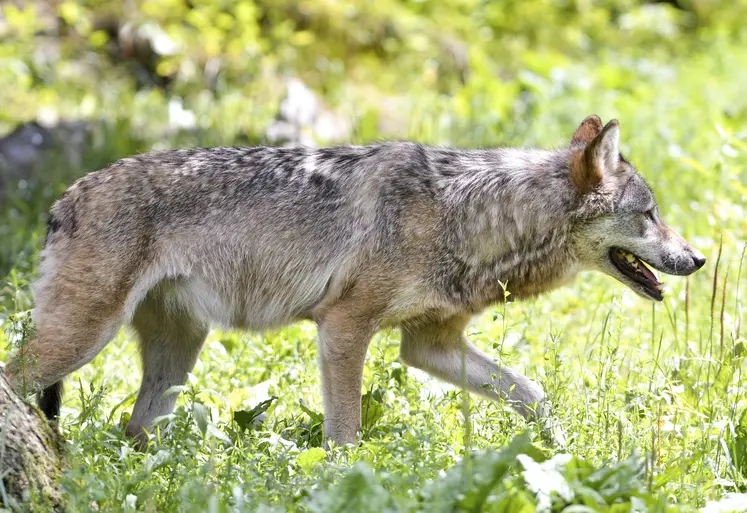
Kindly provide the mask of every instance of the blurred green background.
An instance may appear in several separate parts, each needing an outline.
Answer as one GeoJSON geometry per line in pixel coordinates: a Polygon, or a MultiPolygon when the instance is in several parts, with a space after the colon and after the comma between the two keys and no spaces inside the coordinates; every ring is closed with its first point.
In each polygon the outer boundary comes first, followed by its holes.
{"type": "MultiPolygon", "coordinates": [[[[747,237],[747,0],[559,0],[304,0],[8,1],[0,4],[0,325],[0,360],[22,338],[14,314],[33,306],[29,285],[35,275],[48,207],[76,178],[121,157],[153,148],[218,145],[362,143],[392,138],[463,147],[567,145],[577,124],[590,113],[621,121],[621,149],[652,185],[666,221],[708,256],[708,266],[690,278],[666,280],[673,290],[659,307],[643,301],[609,278],[585,274],[573,285],[536,300],[493,309],[478,319],[469,334],[474,342],[543,384],[571,435],[570,452],[597,465],[620,461],[633,451],[646,456],[644,469],[623,463],[606,473],[611,489],[595,474],[585,481],[593,466],[566,467],[580,496],[596,485],[611,503],[643,497],[620,484],[661,494],[645,501],[651,511],[700,506],[729,492],[747,492],[747,396],[744,392],[744,250],[747,237]]],[[[456,465],[471,447],[501,447],[527,426],[504,405],[480,402],[465,422],[457,392],[431,393],[436,384],[398,364],[396,332],[376,336],[367,363],[365,385],[377,415],[363,427],[363,444],[350,451],[322,451],[313,325],[303,324],[265,335],[213,332],[173,420],[177,428],[143,455],[122,434],[139,380],[136,351],[123,331],[93,363],[74,375],[63,408],[62,433],[72,446],[65,486],[73,511],[207,511],[255,511],[258,503],[275,504],[260,511],[369,511],[456,511],[472,495],[489,493],[456,465]],[[255,409],[272,394],[278,396],[263,427],[250,432],[235,427],[235,412],[255,409]],[[215,425],[203,422],[207,406],[215,425]],[[340,488],[325,488],[345,475],[340,488]]],[[[495,488],[520,493],[533,488],[514,468],[512,479],[495,488]]],[[[512,508],[494,511],[531,511],[538,495],[533,491],[512,508]]]]}

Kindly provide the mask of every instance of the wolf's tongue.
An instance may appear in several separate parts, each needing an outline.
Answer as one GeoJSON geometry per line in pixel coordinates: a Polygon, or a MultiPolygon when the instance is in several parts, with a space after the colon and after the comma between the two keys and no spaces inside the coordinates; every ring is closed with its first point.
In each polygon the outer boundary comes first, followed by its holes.
{"type": "Polygon", "coordinates": [[[654,274],[646,267],[647,266],[640,261],[637,269],[646,279],[650,281],[656,286],[663,285],[658,280],[654,274]]]}

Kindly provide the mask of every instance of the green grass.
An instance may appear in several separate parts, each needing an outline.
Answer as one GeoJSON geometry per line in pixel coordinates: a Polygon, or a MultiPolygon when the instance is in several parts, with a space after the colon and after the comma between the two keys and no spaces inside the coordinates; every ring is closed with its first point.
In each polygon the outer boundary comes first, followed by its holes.
{"type": "MultiPolygon", "coordinates": [[[[377,53],[356,49],[355,74],[330,73],[335,82],[327,85],[319,68],[305,67],[302,56],[324,51],[332,40],[315,41],[290,58],[272,37],[261,41],[283,67],[297,68],[330,104],[354,118],[353,143],[394,137],[456,146],[565,146],[580,119],[593,112],[621,120],[622,150],[653,186],[665,220],[709,257],[706,267],[689,278],[667,278],[670,290],[663,304],[650,304],[607,277],[585,273],[573,285],[528,302],[498,306],[477,317],[469,329],[470,339],[490,354],[543,384],[569,437],[567,452],[542,446],[536,425],[528,425],[506,406],[470,396],[399,364],[397,331],[379,333],[371,344],[364,374],[364,423],[360,445],[323,450],[320,421],[322,412],[314,324],[304,323],[263,335],[212,331],[173,416],[164,421],[147,451],[139,452],[123,433],[141,378],[132,334],[123,330],[93,362],[68,378],[61,428],[67,447],[68,470],[62,483],[71,511],[532,511],[550,501],[552,511],[638,511],[693,510],[747,489],[747,396],[745,386],[747,196],[747,52],[744,38],[714,17],[687,33],[684,20],[670,39],[641,26],[610,33],[613,23],[593,7],[571,22],[542,2],[511,3],[524,17],[546,15],[553,39],[529,25],[504,22],[497,12],[467,2],[444,12],[427,3],[392,2],[356,25],[379,35],[391,8],[397,46],[377,53]],[[470,73],[461,83],[440,67],[441,50],[416,50],[416,35],[431,44],[436,38],[427,19],[468,40],[470,73]],[[431,53],[441,76],[429,83],[429,72],[410,67],[431,53]],[[475,25],[492,22],[496,43],[483,42],[475,25]],[[386,102],[394,94],[403,103],[392,124],[386,102]],[[266,421],[257,427],[248,421],[265,407],[266,421]],[[583,34],[596,45],[583,51],[583,34]]],[[[30,290],[43,237],[46,208],[77,176],[125,155],[157,147],[258,142],[279,100],[276,77],[246,85],[234,75],[210,95],[185,78],[172,89],[201,120],[197,131],[163,135],[168,93],[156,88],[135,91],[128,79],[114,74],[108,89],[77,83],[68,89],[59,85],[71,77],[62,73],[56,82],[18,90],[18,108],[5,107],[2,119],[22,119],[24,108],[54,91],[60,112],[75,113],[83,98],[93,98],[95,115],[106,119],[80,167],[53,166],[38,171],[0,205],[0,317],[0,360],[6,360],[24,314],[33,304],[30,290]]],[[[36,512],[45,508],[33,498],[24,508],[36,512]]]]}

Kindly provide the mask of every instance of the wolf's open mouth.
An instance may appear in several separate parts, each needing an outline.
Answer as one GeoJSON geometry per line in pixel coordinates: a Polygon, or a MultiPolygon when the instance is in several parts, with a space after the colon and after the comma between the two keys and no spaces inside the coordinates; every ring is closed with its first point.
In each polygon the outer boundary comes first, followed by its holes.
{"type": "Polygon", "coordinates": [[[624,275],[633,281],[641,285],[645,293],[653,299],[660,301],[663,299],[662,289],[663,283],[659,282],[655,275],[645,264],[642,260],[635,255],[627,251],[620,248],[611,248],[609,253],[611,261],[618,270],[624,275]]]}

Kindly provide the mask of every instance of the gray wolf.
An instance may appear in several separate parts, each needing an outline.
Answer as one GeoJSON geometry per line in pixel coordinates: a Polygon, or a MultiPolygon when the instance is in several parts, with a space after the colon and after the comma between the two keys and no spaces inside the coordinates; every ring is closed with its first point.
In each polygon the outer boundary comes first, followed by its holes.
{"type": "MultiPolygon", "coordinates": [[[[583,120],[567,147],[551,150],[523,149],[446,149],[405,142],[326,148],[225,147],[160,151],[126,158],[76,181],[51,208],[33,314],[38,336],[26,346],[36,360],[30,378],[41,386],[40,406],[51,418],[59,414],[62,379],[95,357],[124,322],[133,326],[138,335],[143,367],[142,383],[126,433],[144,440],[154,418],[172,411],[177,395],[163,395],[168,388],[184,383],[198,356],[210,324],[256,330],[276,328],[305,318],[316,322],[325,418],[324,435],[341,444],[355,441],[360,422],[362,369],[369,342],[375,331],[392,326],[401,331],[401,360],[437,377],[494,399],[503,398],[528,419],[544,419],[548,410],[542,387],[514,370],[500,366],[467,340],[463,332],[471,317],[496,302],[529,298],[567,283],[582,270],[597,270],[612,276],[647,299],[662,300],[661,284],[644,262],[665,273],[686,276],[704,265],[705,257],[664,224],[649,186],[618,150],[620,129],[615,119],[604,126],[596,115],[583,120]]],[[[20,382],[17,359],[8,366],[11,379],[20,382]]]]}

